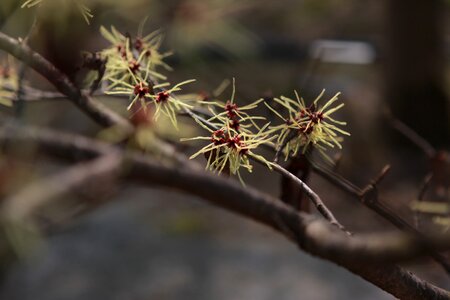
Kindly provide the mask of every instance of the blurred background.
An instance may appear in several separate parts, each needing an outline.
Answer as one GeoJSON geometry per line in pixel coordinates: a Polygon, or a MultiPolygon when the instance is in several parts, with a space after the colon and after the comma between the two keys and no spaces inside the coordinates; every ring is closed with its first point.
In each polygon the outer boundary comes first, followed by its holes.
{"type": "MultiPolygon", "coordinates": [[[[175,52],[167,61],[175,70],[166,73],[171,83],[193,78],[198,81],[186,89],[192,93],[212,92],[226,79],[236,78],[237,98],[241,103],[282,95],[293,97],[294,88],[307,100],[312,100],[325,88],[327,98],[340,91],[346,107],[340,111],[339,118],[347,121],[352,136],[345,140],[338,171],[359,186],[367,184],[386,163],[393,167],[380,187],[381,197],[400,215],[412,223],[414,216],[408,204],[416,199],[424,177],[433,168],[433,163],[420,150],[392,127],[387,116],[388,112],[409,126],[436,148],[448,151],[450,142],[449,100],[450,84],[450,2],[436,0],[384,1],[366,0],[171,0],[85,1],[95,15],[88,26],[77,10],[57,5],[47,10],[43,8],[20,9],[21,0],[2,0],[0,4],[0,25],[3,31],[13,36],[26,36],[37,14],[37,29],[28,43],[72,78],[76,78],[81,62],[80,51],[99,51],[108,44],[99,33],[99,27],[114,25],[118,30],[135,35],[142,20],[146,18],[144,34],[161,28],[165,35],[163,48],[175,52]]],[[[392,299],[389,295],[333,264],[316,259],[298,251],[296,247],[267,229],[174,191],[128,185],[105,192],[95,187],[69,195],[63,202],[90,201],[95,198],[103,202],[96,211],[63,223],[32,255],[10,267],[2,276],[0,299],[332,299],[392,299]]],[[[314,174],[309,181],[346,227],[355,232],[394,229],[387,222],[314,174]]],[[[97,136],[100,129],[68,102],[60,100],[33,102],[25,106],[20,116],[29,123],[97,136]]],[[[0,194],[11,194],[26,182],[55,172],[65,166],[57,162],[46,160],[3,158],[0,167],[0,194]]],[[[432,260],[405,266],[433,283],[450,289],[449,277],[432,260]]],[[[248,183],[274,195],[279,195],[279,177],[257,168],[245,178],[248,183]]],[[[434,164],[445,165],[443,174],[433,185],[426,197],[438,201],[448,201],[448,157],[434,164]],[[433,191],[443,187],[444,193],[433,191]]],[[[43,79],[29,70],[26,78],[41,89],[52,89],[43,79]]],[[[100,100],[113,107],[123,107],[123,100],[106,98],[100,100]]],[[[232,92],[228,87],[219,98],[225,102],[232,92]]],[[[16,110],[2,108],[2,114],[15,114],[16,110]]],[[[192,130],[191,123],[180,130],[192,130]]]]}

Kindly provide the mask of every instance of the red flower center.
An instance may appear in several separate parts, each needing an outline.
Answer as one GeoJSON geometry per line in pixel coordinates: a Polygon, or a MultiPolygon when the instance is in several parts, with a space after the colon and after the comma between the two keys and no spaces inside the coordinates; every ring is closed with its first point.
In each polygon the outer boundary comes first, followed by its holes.
{"type": "Polygon", "coordinates": [[[162,102],[166,102],[169,98],[170,94],[166,91],[162,92],[159,92],[156,97],[156,102],[158,103],[162,102]]]}
{"type": "Polygon", "coordinates": [[[149,89],[148,86],[145,85],[141,83],[142,84],[136,84],[134,88],[134,94],[140,97],[140,98],[144,97],[149,93],[149,89]]]}
{"type": "Polygon", "coordinates": [[[215,144],[213,145],[221,145],[225,143],[226,142],[225,137],[224,131],[222,130],[217,130],[212,133],[211,142],[215,144]]]}
{"type": "Polygon", "coordinates": [[[237,135],[233,137],[227,137],[225,131],[221,129],[220,129],[213,132],[211,137],[211,141],[214,145],[218,146],[221,145],[225,145],[230,148],[236,150],[238,150],[240,155],[245,155],[248,151],[247,147],[246,149],[244,143],[239,135],[237,135]],[[238,149],[239,146],[239,151],[238,149]]]}
{"type": "Polygon", "coordinates": [[[227,113],[228,118],[232,119],[237,115],[238,107],[235,103],[232,103],[229,101],[228,100],[225,106],[225,110],[227,113]]]}
{"type": "Polygon", "coordinates": [[[135,60],[132,60],[129,64],[129,68],[133,74],[134,74],[139,71],[140,67],[140,63],[135,60]]]}

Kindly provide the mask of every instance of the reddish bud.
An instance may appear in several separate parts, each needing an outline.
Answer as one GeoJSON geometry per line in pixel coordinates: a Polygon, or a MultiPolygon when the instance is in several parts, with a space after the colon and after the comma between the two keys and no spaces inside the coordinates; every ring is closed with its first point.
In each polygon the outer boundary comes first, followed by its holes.
{"type": "Polygon", "coordinates": [[[132,60],[129,64],[129,68],[133,74],[134,74],[139,71],[140,67],[140,63],[135,60],[132,60]]]}
{"type": "Polygon", "coordinates": [[[225,110],[227,113],[228,118],[232,119],[237,115],[236,113],[238,110],[238,106],[236,104],[232,103],[229,101],[228,100],[225,106],[225,110]]]}
{"type": "Polygon", "coordinates": [[[165,92],[159,92],[156,97],[156,101],[157,103],[164,102],[168,100],[170,95],[167,91],[163,91],[165,92]]]}
{"type": "Polygon", "coordinates": [[[135,49],[139,51],[141,51],[143,47],[143,42],[141,38],[136,38],[134,45],[135,49]]]}
{"type": "Polygon", "coordinates": [[[215,144],[213,145],[220,145],[225,143],[225,134],[223,130],[217,130],[212,133],[211,142],[215,144]]]}
{"type": "Polygon", "coordinates": [[[134,94],[139,96],[140,98],[144,97],[149,93],[149,89],[148,86],[145,85],[141,83],[142,84],[136,84],[134,88],[134,94]]]}

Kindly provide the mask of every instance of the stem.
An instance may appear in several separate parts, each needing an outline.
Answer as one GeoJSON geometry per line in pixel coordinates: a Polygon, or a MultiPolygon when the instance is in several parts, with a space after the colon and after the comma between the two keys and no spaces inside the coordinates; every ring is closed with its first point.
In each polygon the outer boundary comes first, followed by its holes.
{"type": "MultiPolygon", "coordinates": [[[[299,178],[290,172],[280,165],[273,162],[269,165],[277,172],[283,176],[289,179],[297,185],[307,196],[313,203],[320,214],[333,225],[350,235],[351,235],[345,228],[344,226],[340,224],[333,214],[327,207],[323,202],[319,196],[305,183],[299,178]]],[[[267,163],[254,156],[251,156],[252,160],[253,160],[261,164],[265,165],[267,163]]]]}

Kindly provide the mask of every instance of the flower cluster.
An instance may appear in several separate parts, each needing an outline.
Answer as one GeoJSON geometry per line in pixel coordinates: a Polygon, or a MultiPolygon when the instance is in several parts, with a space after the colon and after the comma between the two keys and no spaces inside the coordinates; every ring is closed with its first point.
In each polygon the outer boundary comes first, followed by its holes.
{"type": "MultiPolygon", "coordinates": [[[[76,6],[85,20],[89,25],[90,21],[90,20],[93,16],[92,12],[91,12],[90,8],[83,4],[82,1],[78,0],[73,0],[73,2],[76,6]]],[[[25,7],[29,8],[40,4],[46,0],[26,0],[22,5],[21,7],[23,8],[25,7]]]]}
{"type": "Polygon", "coordinates": [[[156,80],[164,80],[167,78],[156,70],[161,66],[170,71],[170,67],[162,60],[171,53],[163,53],[159,50],[162,41],[162,37],[160,33],[156,31],[144,37],[140,33],[134,40],[130,37],[122,34],[113,27],[110,32],[103,27],[101,29],[102,35],[111,43],[110,47],[102,51],[102,56],[107,58],[106,72],[103,79],[107,84],[107,94],[111,94],[128,95],[131,100],[127,110],[133,110],[135,114],[141,109],[147,110],[149,101],[155,105],[154,119],[156,120],[161,113],[167,116],[175,127],[177,127],[177,114],[184,109],[192,107],[177,97],[174,93],[181,90],[181,86],[192,82],[195,80],[187,80],[175,85],[171,88],[167,88],[171,84],[166,82],[158,84],[156,80]]]}
{"type": "Polygon", "coordinates": [[[124,81],[129,82],[133,75],[141,79],[147,74],[153,77],[164,81],[166,77],[156,70],[161,66],[167,70],[171,70],[170,66],[165,63],[163,59],[172,54],[169,52],[162,53],[160,49],[163,38],[159,31],[155,31],[142,38],[140,34],[134,39],[121,33],[112,26],[110,32],[106,28],[101,27],[100,31],[103,37],[111,43],[110,47],[102,51],[102,55],[108,59],[107,68],[107,72],[104,78],[107,81],[113,79],[117,81],[124,81]]]}
{"type": "Polygon", "coordinates": [[[169,83],[165,83],[157,85],[149,85],[146,80],[141,80],[133,76],[134,84],[130,84],[122,81],[118,85],[113,91],[106,92],[109,94],[130,95],[132,99],[127,109],[131,110],[135,104],[139,104],[141,109],[147,109],[148,105],[147,104],[148,101],[152,102],[156,107],[154,114],[154,118],[156,121],[161,113],[168,117],[171,121],[173,125],[177,128],[177,114],[184,108],[191,108],[193,107],[178,99],[174,93],[181,90],[181,86],[196,81],[194,80],[189,80],[179,83],[168,89],[165,88],[169,85],[169,83]],[[161,90],[158,92],[155,90],[161,90]]]}
{"type": "Polygon", "coordinates": [[[270,144],[275,137],[266,133],[269,124],[259,127],[254,120],[265,118],[252,116],[245,111],[256,108],[258,101],[249,105],[239,107],[234,101],[235,89],[233,81],[233,91],[231,99],[225,103],[219,102],[207,102],[209,110],[214,114],[209,120],[195,120],[210,133],[210,135],[184,139],[182,140],[205,140],[210,142],[190,157],[192,159],[203,153],[207,160],[206,168],[214,172],[222,173],[223,171],[237,175],[243,184],[240,172],[241,167],[251,172],[253,168],[248,157],[252,157],[266,163],[270,169],[271,163],[261,156],[256,154],[254,150],[263,144],[270,144]],[[223,112],[216,113],[215,108],[220,107],[223,112]],[[256,133],[252,132],[256,129],[256,133]]]}
{"type": "Polygon", "coordinates": [[[342,130],[337,126],[343,126],[347,123],[336,120],[331,115],[340,109],[345,105],[343,103],[333,106],[338,100],[339,92],[323,105],[319,107],[319,101],[322,97],[325,91],[322,91],[319,96],[315,99],[311,105],[307,106],[302,98],[295,91],[296,101],[287,97],[274,98],[274,101],[287,110],[288,116],[285,117],[266,103],[267,107],[280,118],[283,120],[283,124],[271,127],[270,131],[278,134],[277,144],[280,150],[284,151],[286,160],[290,154],[295,155],[301,150],[304,154],[311,145],[315,148],[327,159],[331,161],[325,152],[327,147],[333,148],[336,146],[341,149],[341,145],[342,137],[338,134],[347,135],[351,135],[346,131],[342,130]]]}
{"type": "MultiPolygon", "coordinates": [[[[102,88],[106,94],[124,95],[129,97],[129,104],[127,108],[136,127],[145,127],[137,139],[142,140],[154,140],[155,133],[159,132],[150,119],[157,121],[162,114],[178,129],[177,117],[181,112],[190,115],[203,129],[207,130],[208,135],[184,139],[182,140],[203,140],[209,142],[190,157],[194,158],[202,154],[207,158],[206,169],[219,173],[225,172],[237,175],[242,182],[240,168],[252,171],[251,159],[264,163],[270,168],[275,165],[256,153],[257,148],[264,144],[276,147],[280,151],[284,152],[286,159],[291,155],[297,155],[300,151],[304,153],[311,148],[315,148],[327,159],[325,152],[328,148],[341,147],[342,135],[350,135],[339,127],[347,124],[332,118],[333,114],[344,106],[344,104],[334,105],[338,100],[339,93],[322,105],[318,104],[323,95],[324,91],[309,105],[296,93],[296,100],[282,96],[273,100],[288,112],[286,117],[261,99],[245,105],[239,105],[235,100],[235,82],[233,81],[231,97],[225,102],[214,100],[225,88],[228,82],[224,82],[211,94],[202,93],[193,95],[175,95],[180,91],[182,86],[196,80],[187,80],[174,85],[168,83],[161,69],[172,70],[163,60],[171,54],[160,50],[163,38],[160,32],[156,31],[144,36],[142,33],[143,21],[136,37],[121,33],[113,27],[109,30],[101,26],[100,31],[103,37],[110,42],[110,46],[96,54],[104,64],[105,69],[104,76],[98,76],[103,80],[102,88]],[[264,117],[256,116],[251,112],[263,103],[284,122],[280,125],[272,126],[266,122],[264,117]],[[200,116],[195,113],[201,110],[200,116]]],[[[18,80],[9,68],[0,68],[0,100],[12,95],[5,94],[5,86],[9,87],[13,93],[18,80]]],[[[76,0],[69,0],[77,4],[87,20],[92,16],[89,9],[76,0]]],[[[41,4],[44,0],[26,0],[22,7],[30,7],[41,4]]]]}
{"type": "Polygon", "coordinates": [[[270,143],[270,137],[260,132],[253,134],[239,132],[229,127],[228,128],[222,127],[221,129],[215,130],[210,130],[210,136],[189,138],[182,140],[205,140],[210,142],[190,157],[192,159],[203,153],[207,160],[206,169],[213,171],[217,171],[219,174],[225,171],[238,175],[239,179],[242,181],[240,173],[241,166],[251,172],[253,168],[249,160],[249,156],[254,156],[266,162],[270,169],[270,163],[260,156],[252,152],[262,144],[270,143]]]}
{"type": "Polygon", "coordinates": [[[231,99],[225,103],[218,101],[209,102],[205,101],[199,102],[203,104],[208,104],[208,109],[211,113],[212,117],[207,120],[218,127],[223,124],[227,124],[230,128],[238,132],[242,132],[251,133],[251,128],[261,129],[256,121],[265,119],[264,117],[254,116],[250,115],[247,111],[257,108],[258,104],[264,100],[262,99],[258,100],[254,102],[243,106],[239,106],[234,102],[235,88],[233,82],[233,91],[231,99]],[[216,109],[221,109],[222,111],[218,113],[216,109]]]}

